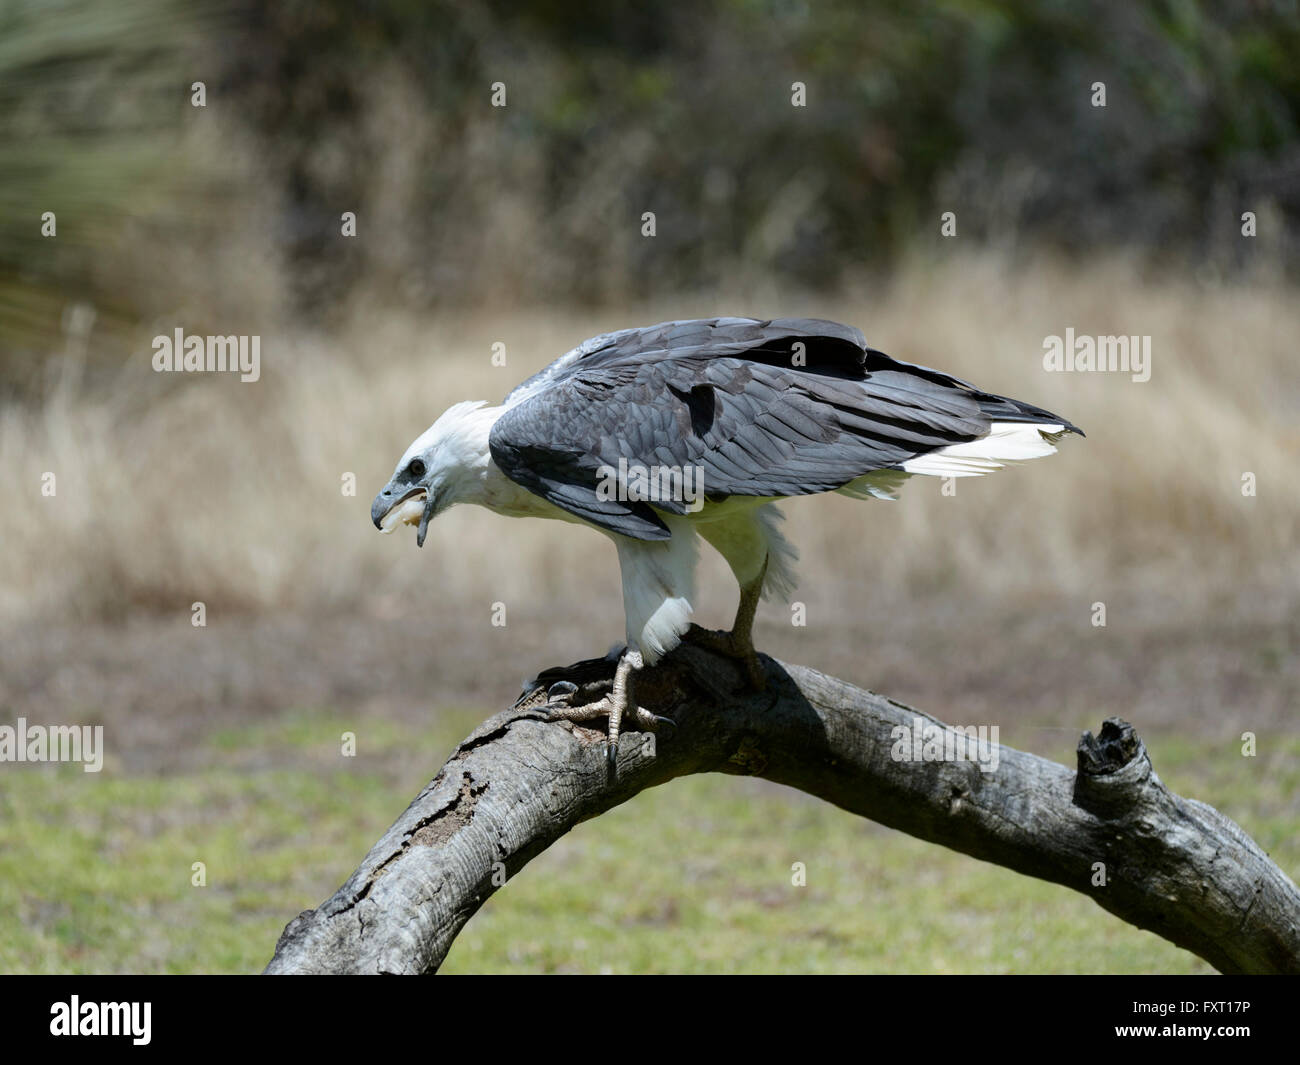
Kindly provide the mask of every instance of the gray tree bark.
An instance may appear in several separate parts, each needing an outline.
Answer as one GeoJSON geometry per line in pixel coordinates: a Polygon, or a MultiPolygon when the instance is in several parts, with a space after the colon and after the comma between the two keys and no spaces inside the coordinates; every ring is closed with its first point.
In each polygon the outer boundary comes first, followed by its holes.
{"type": "Polygon", "coordinates": [[[1078,744],[1078,771],[1008,747],[997,747],[997,770],[987,773],[970,761],[896,761],[896,727],[934,726],[936,737],[960,743],[953,729],[920,712],[812,670],[763,658],[769,686],[760,694],[742,691],[739,671],[732,663],[686,644],[637,679],[636,701],[677,724],[659,735],[626,731],[619,741],[617,776],[606,771],[604,731],[544,720],[548,686],[565,679],[579,685],[579,703],[607,692],[614,663],[596,659],[545,672],[514,706],[474,730],[331,899],[292,920],[282,934],[266,973],[429,973],[437,971],[459,930],[501,884],[575,825],[679,776],[706,771],[753,775],[794,787],[903,832],[1087,894],[1109,912],[1197,954],[1224,973],[1300,973],[1300,890],[1236,824],[1205,803],[1176,796],[1161,782],[1131,725],[1112,717],[1078,744]]]}

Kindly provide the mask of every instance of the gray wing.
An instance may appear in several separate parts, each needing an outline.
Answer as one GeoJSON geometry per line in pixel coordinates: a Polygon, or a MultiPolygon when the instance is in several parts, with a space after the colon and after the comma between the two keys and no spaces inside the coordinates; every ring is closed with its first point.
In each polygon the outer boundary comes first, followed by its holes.
{"type": "Polygon", "coordinates": [[[723,318],[666,323],[594,337],[512,392],[489,437],[493,460],[512,480],[573,514],[617,533],[648,540],[669,538],[669,531],[656,510],[685,514],[686,501],[633,502],[597,498],[596,487],[604,471],[620,465],[694,467],[701,470],[707,500],[734,496],[781,497],[832,491],[873,470],[893,469],[917,455],[986,435],[993,420],[1070,424],[1039,408],[982,392],[948,374],[896,361],[867,347],[860,331],[832,322],[809,319],[759,320],[723,318]]]}

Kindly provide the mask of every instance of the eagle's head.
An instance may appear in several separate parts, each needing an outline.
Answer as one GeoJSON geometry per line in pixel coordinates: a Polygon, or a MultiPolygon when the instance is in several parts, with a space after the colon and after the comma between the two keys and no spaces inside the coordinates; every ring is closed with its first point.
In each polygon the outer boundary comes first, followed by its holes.
{"type": "Polygon", "coordinates": [[[488,461],[487,434],[491,424],[474,414],[486,405],[484,401],[461,402],[450,408],[427,430],[412,443],[400,460],[391,479],[374,499],[371,510],[372,520],[379,530],[389,534],[402,525],[418,524],[417,543],[422,547],[430,520],[451,506],[470,499],[488,461]]]}

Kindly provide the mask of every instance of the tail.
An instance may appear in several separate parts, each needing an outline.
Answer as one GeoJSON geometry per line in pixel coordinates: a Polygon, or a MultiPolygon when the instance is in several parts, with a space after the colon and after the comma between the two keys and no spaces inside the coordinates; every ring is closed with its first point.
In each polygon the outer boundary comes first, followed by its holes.
{"type": "Polygon", "coordinates": [[[976,400],[980,413],[989,419],[988,432],[973,439],[937,448],[903,461],[896,466],[870,472],[838,490],[854,498],[896,499],[902,484],[912,474],[946,477],[978,476],[1003,468],[1009,464],[1053,454],[1060,439],[1070,433],[1085,436],[1082,430],[1061,416],[1018,400],[982,392],[967,383],[937,371],[913,367],[930,379],[951,387],[958,387],[976,400]]]}
{"type": "MultiPolygon", "coordinates": [[[[903,462],[900,467],[907,473],[947,477],[977,476],[1002,468],[1007,464],[1050,455],[1057,451],[1056,444],[1062,437],[1072,432],[1084,436],[1083,432],[1071,423],[1046,411],[1020,404],[1019,417],[992,421],[987,434],[977,439],[943,447],[903,462]]],[[[1002,400],[1008,404],[1018,401],[1002,400]]]]}
{"type": "Polygon", "coordinates": [[[980,412],[990,423],[987,433],[975,439],[939,448],[900,463],[900,469],[908,473],[947,477],[977,476],[1002,468],[1007,464],[1054,454],[1057,442],[1070,432],[1085,436],[1081,429],[1054,413],[1021,401],[985,392],[962,380],[926,367],[909,366],[910,371],[934,383],[960,390],[976,401],[980,412]]]}

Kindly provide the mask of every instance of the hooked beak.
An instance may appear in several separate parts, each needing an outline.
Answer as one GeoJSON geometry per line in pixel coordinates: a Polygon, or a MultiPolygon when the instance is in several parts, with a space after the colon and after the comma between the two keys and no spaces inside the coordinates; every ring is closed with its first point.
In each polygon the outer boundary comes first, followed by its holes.
{"type": "Polygon", "coordinates": [[[422,546],[426,536],[429,522],[436,512],[437,497],[424,485],[406,486],[394,486],[391,482],[374,499],[371,510],[372,522],[382,533],[391,533],[404,524],[418,524],[417,545],[422,546]]]}

